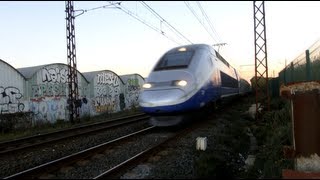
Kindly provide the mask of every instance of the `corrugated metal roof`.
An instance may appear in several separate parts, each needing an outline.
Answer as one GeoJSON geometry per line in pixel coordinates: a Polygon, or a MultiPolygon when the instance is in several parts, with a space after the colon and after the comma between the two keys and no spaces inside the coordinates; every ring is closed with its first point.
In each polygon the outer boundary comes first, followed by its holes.
{"type": "Polygon", "coordinates": [[[92,82],[94,77],[98,74],[102,72],[110,72],[114,74],[119,78],[123,85],[124,83],[124,82],[120,76],[114,72],[110,70],[101,70],[97,71],[85,72],[82,73],[85,78],[89,80],[89,82],[92,82]]]}
{"type": "MultiPolygon", "coordinates": [[[[84,72],[82,73],[78,71],[89,83],[92,82],[93,78],[98,74],[105,71],[110,72],[114,74],[119,77],[123,84],[132,76],[135,75],[139,76],[144,80],[146,79],[139,74],[135,73],[131,74],[127,74],[119,76],[119,75],[114,72],[110,70],[97,70],[99,71],[84,72]]],[[[37,71],[47,66],[53,65],[58,64],[56,65],[61,65],[68,66],[67,64],[59,63],[51,63],[53,64],[48,64],[36,66],[20,68],[17,68],[16,70],[27,79],[31,78],[37,71]]]]}
{"type": "MultiPolygon", "coordinates": [[[[36,66],[20,68],[16,69],[19,73],[20,73],[27,79],[31,78],[34,74],[35,73],[39,70],[47,66],[54,65],[62,65],[68,67],[68,65],[63,63],[50,63],[52,64],[48,64],[36,66]]],[[[87,82],[88,83],[89,83],[88,79],[79,71],[77,70],[78,74],[79,72],[80,74],[87,82]]]]}
{"type": "Polygon", "coordinates": [[[40,66],[36,66],[21,68],[17,68],[17,72],[18,71],[22,74],[28,79],[32,77],[32,75],[38,71],[40,69],[48,65],[38,65],[40,66]]]}
{"type": "Polygon", "coordinates": [[[100,72],[104,71],[102,70],[100,71],[96,71],[88,72],[84,72],[82,73],[84,77],[90,81],[91,82],[96,75],[100,72]]]}
{"type": "Polygon", "coordinates": [[[144,80],[146,79],[144,78],[139,74],[135,73],[134,74],[130,74],[120,75],[120,78],[124,81],[122,82],[127,82],[128,79],[133,76],[139,76],[144,80]]]}
{"type": "Polygon", "coordinates": [[[0,61],[1,62],[7,65],[16,71],[25,79],[27,78],[23,75],[25,74],[23,74],[11,65],[3,60],[1,58],[0,61]]]}

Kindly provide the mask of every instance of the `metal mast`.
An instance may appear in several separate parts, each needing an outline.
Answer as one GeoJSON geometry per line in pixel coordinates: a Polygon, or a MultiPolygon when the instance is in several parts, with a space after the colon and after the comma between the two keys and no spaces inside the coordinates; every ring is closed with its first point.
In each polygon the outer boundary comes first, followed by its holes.
{"type": "Polygon", "coordinates": [[[75,37],[75,33],[74,18],[75,20],[73,1],[67,1],[65,2],[66,8],[66,24],[67,44],[67,48],[68,70],[68,83],[69,91],[68,95],[69,115],[69,119],[72,123],[80,121],[79,116],[79,111],[80,103],[78,99],[78,80],[77,75],[76,58],[75,37]]]}
{"type": "Polygon", "coordinates": [[[262,1],[258,6],[256,1],[253,2],[254,8],[254,23],[255,55],[255,83],[256,105],[256,118],[260,117],[261,113],[260,109],[264,107],[265,109],[266,107],[269,112],[269,105],[268,82],[268,71],[267,56],[266,37],[265,14],[264,1],[262,1]]]}

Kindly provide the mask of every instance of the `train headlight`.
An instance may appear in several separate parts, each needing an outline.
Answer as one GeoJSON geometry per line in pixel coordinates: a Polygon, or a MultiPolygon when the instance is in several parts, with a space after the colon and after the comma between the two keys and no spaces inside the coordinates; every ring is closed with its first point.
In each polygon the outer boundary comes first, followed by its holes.
{"type": "Polygon", "coordinates": [[[145,83],[144,85],[143,83],[143,88],[147,89],[152,87],[153,86],[149,83],[145,83]]]}
{"type": "Polygon", "coordinates": [[[187,81],[183,80],[176,80],[178,81],[174,81],[173,85],[174,83],[174,85],[183,87],[187,85],[187,81]]]}
{"type": "Polygon", "coordinates": [[[179,48],[178,51],[182,52],[187,50],[186,49],[185,47],[181,47],[183,48],[179,48]]]}

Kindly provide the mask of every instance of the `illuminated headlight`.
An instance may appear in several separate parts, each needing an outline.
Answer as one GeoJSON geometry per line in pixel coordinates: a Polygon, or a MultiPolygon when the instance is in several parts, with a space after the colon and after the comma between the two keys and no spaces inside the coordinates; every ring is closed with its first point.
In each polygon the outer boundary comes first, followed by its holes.
{"type": "Polygon", "coordinates": [[[145,83],[144,85],[143,83],[143,88],[147,89],[152,87],[153,86],[149,83],[145,83]]]}
{"type": "Polygon", "coordinates": [[[178,51],[182,52],[187,50],[186,49],[185,47],[181,47],[183,48],[179,48],[178,51]]]}
{"type": "Polygon", "coordinates": [[[174,85],[183,87],[187,85],[187,81],[183,80],[178,80],[173,82],[174,85]]]}

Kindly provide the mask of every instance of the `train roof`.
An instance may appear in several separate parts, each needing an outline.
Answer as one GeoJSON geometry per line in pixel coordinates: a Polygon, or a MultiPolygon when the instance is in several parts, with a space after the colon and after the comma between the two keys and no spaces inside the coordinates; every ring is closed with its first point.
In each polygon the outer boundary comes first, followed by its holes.
{"type": "Polygon", "coordinates": [[[223,57],[220,53],[216,51],[213,47],[207,44],[188,44],[190,45],[185,45],[177,47],[174,48],[169,51],[168,52],[168,53],[173,51],[177,51],[176,50],[184,47],[187,48],[191,49],[189,48],[191,48],[195,50],[198,49],[203,48],[207,48],[209,50],[213,50],[216,56],[225,64],[229,67],[231,66],[233,68],[223,57]]]}
{"type": "Polygon", "coordinates": [[[210,45],[206,44],[190,44],[186,45],[175,47],[168,51],[167,53],[169,53],[178,50],[176,49],[185,48],[191,49],[190,48],[194,50],[196,50],[200,48],[205,48],[210,49],[211,47],[210,45]]]}

